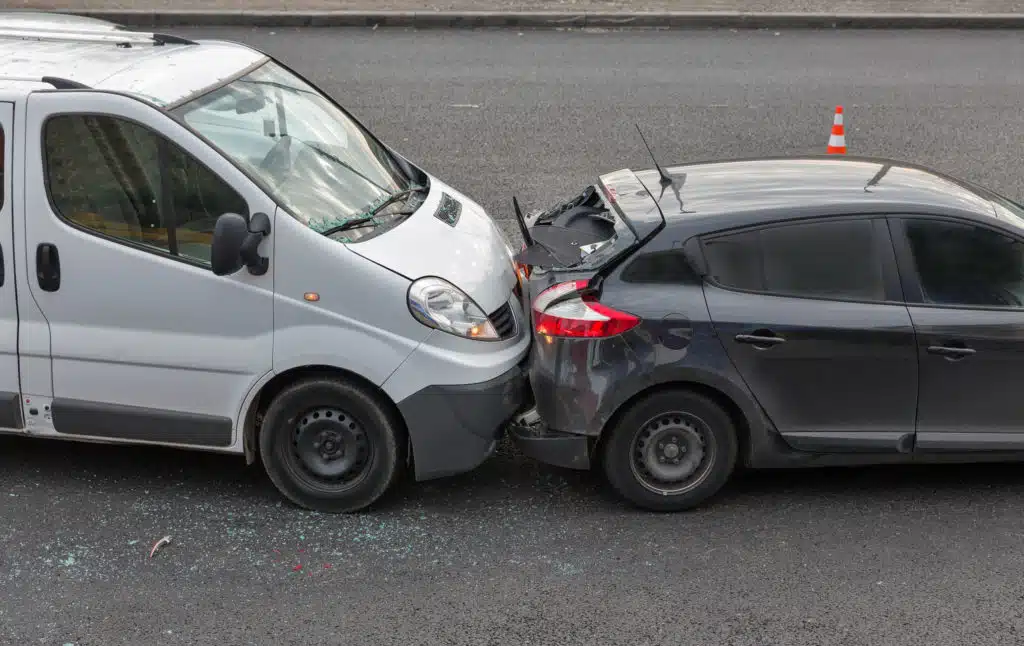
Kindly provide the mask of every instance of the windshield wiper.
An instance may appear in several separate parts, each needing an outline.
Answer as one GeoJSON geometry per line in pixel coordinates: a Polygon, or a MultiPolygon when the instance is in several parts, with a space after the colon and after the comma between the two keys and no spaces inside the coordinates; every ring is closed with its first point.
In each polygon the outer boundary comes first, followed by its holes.
{"type": "Polygon", "coordinates": [[[325,236],[330,236],[337,233],[357,228],[360,228],[374,222],[374,216],[365,216],[349,220],[342,224],[328,229],[321,233],[325,236]]]}
{"type": "Polygon", "coordinates": [[[407,196],[424,191],[426,187],[417,185],[409,188],[398,191],[392,194],[385,200],[374,207],[368,212],[368,216],[372,217],[385,207],[407,196]]]}
{"type": "MultiPolygon", "coordinates": [[[[371,209],[366,215],[354,218],[334,227],[332,227],[322,232],[322,235],[329,236],[339,232],[363,227],[369,224],[376,224],[375,217],[383,208],[406,196],[426,190],[426,187],[420,186],[417,186],[395,192],[382,202],[371,209]]],[[[413,211],[402,211],[394,214],[395,217],[399,217],[412,215],[413,211]]]]}

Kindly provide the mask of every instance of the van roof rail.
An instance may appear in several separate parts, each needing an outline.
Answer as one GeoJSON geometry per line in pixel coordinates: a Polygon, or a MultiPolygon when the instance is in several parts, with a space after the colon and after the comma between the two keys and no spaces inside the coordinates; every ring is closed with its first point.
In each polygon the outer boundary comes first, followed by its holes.
{"type": "Polygon", "coordinates": [[[1,76],[0,81],[12,81],[35,82],[44,83],[50,85],[59,90],[88,89],[93,89],[88,86],[77,81],[60,77],[52,76],[33,77],[11,76],[1,76]]]}
{"type": "Polygon", "coordinates": [[[92,31],[83,31],[23,28],[11,27],[5,28],[0,25],[0,38],[12,38],[24,40],[43,40],[69,42],[94,43],[110,43],[122,47],[130,47],[135,44],[142,44],[148,42],[156,46],[171,44],[186,45],[196,45],[197,42],[175,35],[151,32],[137,32],[128,30],[92,31]]]}
{"type": "Polygon", "coordinates": [[[56,89],[60,90],[75,89],[91,89],[90,87],[77,81],[60,77],[50,76],[44,76],[40,78],[41,82],[51,85],[56,89]]]}

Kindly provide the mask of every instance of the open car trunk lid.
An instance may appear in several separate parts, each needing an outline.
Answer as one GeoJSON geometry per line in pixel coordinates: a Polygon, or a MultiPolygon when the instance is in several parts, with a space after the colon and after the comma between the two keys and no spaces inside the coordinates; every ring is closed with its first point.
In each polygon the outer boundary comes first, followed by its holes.
{"type": "Polygon", "coordinates": [[[633,171],[625,169],[600,176],[597,184],[589,187],[572,199],[528,218],[523,216],[516,203],[516,214],[524,240],[524,247],[516,257],[517,262],[532,269],[581,272],[595,272],[615,265],[652,237],[665,224],[658,203],[633,171]]]}

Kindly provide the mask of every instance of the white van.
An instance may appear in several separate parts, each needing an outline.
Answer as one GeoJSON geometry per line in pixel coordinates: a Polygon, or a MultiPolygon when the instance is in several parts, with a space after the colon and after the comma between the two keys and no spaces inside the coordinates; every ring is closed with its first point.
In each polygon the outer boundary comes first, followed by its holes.
{"type": "Polygon", "coordinates": [[[0,432],[89,441],[145,443],[259,456],[280,492],[301,506],[331,512],[360,510],[379,498],[409,464],[419,481],[467,471],[484,461],[527,392],[521,367],[531,340],[509,242],[480,206],[385,146],[317,88],[274,59],[245,45],[129,31],[108,22],[55,14],[0,13],[0,201],[0,432]]]}

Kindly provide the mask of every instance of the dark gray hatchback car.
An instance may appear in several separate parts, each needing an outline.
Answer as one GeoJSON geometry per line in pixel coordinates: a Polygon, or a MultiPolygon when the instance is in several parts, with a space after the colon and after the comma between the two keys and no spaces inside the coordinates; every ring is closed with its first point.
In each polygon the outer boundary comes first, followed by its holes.
{"type": "Polygon", "coordinates": [[[657,510],[682,510],[703,503],[723,486],[738,463],[755,468],[918,462],[1024,460],[1024,208],[987,190],[905,162],[853,157],[806,157],[703,163],[642,172],[622,171],[606,175],[576,198],[522,222],[529,242],[520,255],[536,340],[528,364],[536,406],[518,418],[511,434],[525,454],[552,464],[584,470],[599,462],[616,491],[640,507],[657,510]]]}

